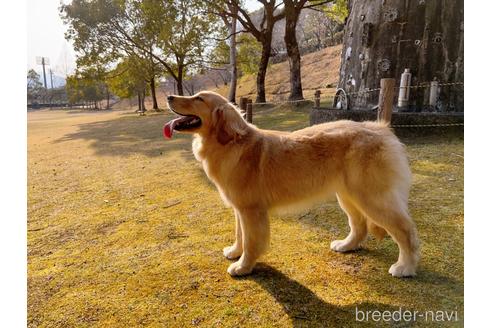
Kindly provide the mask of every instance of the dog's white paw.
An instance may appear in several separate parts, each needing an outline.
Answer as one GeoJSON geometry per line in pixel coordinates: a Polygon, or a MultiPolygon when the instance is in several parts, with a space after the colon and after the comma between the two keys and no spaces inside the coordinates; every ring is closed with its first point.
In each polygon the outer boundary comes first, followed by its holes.
{"type": "Polygon", "coordinates": [[[415,266],[402,264],[398,262],[395,262],[390,268],[388,272],[394,277],[408,277],[415,276],[416,274],[416,270],[415,266]]]}
{"type": "Polygon", "coordinates": [[[228,267],[227,272],[232,276],[241,276],[246,275],[251,273],[253,269],[253,266],[245,266],[240,262],[242,261],[238,261],[233,263],[228,267]]]}
{"type": "Polygon", "coordinates": [[[345,240],[334,240],[336,241],[332,241],[330,247],[333,251],[340,252],[345,252],[355,250],[360,248],[359,245],[354,245],[349,242],[345,240]]]}
{"type": "Polygon", "coordinates": [[[242,250],[238,248],[233,245],[234,246],[229,246],[224,248],[223,251],[223,255],[228,259],[232,260],[238,258],[242,255],[242,250]]]}

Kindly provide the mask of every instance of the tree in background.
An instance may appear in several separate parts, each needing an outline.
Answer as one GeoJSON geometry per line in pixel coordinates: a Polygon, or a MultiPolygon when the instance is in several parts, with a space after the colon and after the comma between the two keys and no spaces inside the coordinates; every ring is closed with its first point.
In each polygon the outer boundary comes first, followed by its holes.
{"type": "Polygon", "coordinates": [[[82,71],[77,71],[72,75],[67,76],[66,83],[66,90],[69,103],[74,104],[83,103],[88,104],[90,108],[100,109],[99,102],[104,99],[107,98],[107,104],[106,108],[109,109],[109,90],[106,82],[101,78],[101,74],[95,70],[82,71]]]}
{"type": "Polygon", "coordinates": [[[237,55],[236,42],[236,38],[237,18],[236,20],[237,13],[236,8],[232,7],[233,6],[228,6],[229,11],[232,13],[231,22],[227,25],[229,29],[230,37],[230,44],[229,42],[230,52],[229,56],[230,58],[230,65],[231,69],[230,74],[231,76],[230,81],[231,81],[228,95],[228,99],[235,104],[236,89],[237,85],[237,55]]]}
{"type": "Polygon", "coordinates": [[[116,63],[120,58],[136,55],[142,58],[152,58],[157,63],[161,65],[165,73],[176,80],[178,93],[183,94],[183,79],[186,73],[202,63],[206,49],[210,42],[210,38],[218,28],[214,25],[218,20],[212,15],[204,14],[206,5],[204,1],[181,0],[171,1],[145,0],[136,1],[124,0],[73,0],[71,4],[61,6],[62,17],[69,28],[66,35],[67,39],[72,40],[76,51],[89,62],[100,61],[107,63],[116,63]]]}
{"type": "Polygon", "coordinates": [[[266,102],[265,89],[266,72],[272,51],[272,36],[275,23],[284,17],[283,11],[276,10],[282,5],[282,2],[278,2],[275,0],[262,0],[261,3],[263,4],[262,13],[262,18],[260,24],[255,24],[252,19],[251,15],[247,11],[237,0],[224,0],[228,7],[234,9],[234,11],[229,11],[225,14],[236,19],[243,27],[243,31],[249,33],[260,43],[262,48],[260,60],[257,73],[257,93],[256,102],[266,102]]]}
{"type": "Polygon", "coordinates": [[[145,69],[139,68],[142,63],[141,58],[135,57],[129,57],[120,62],[114,70],[110,72],[109,85],[111,91],[120,98],[131,98],[137,95],[138,103],[138,111],[145,111],[145,96],[148,90],[146,87],[146,82],[147,76],[145,73],[145,69]]]}
{"type": "Polygon", "coordinates": [[[207,48],[210,44],[213,37],[220,30],[217,25],[218,21],[217,17],[206,13],[207,5],[205,1],[179,0],[171,2],[154,0],[147,0],[142,2],[142,13],[141,17],[146,37],[157,36],[154,50],[148,51],[165,69],[166,73],[176,81],[177,91],[180,95],[184,95],[183,81],[186,76],[195,71],[205,62],[207,48]]]}
{"type": "Polygon", "coordinates": [[[237,51],[236,44],[237,26],[237,22],[238,6],[232,5],[226,1],[209,1],[208,3],[213,6],[214,4],[218,7],[215,8],[217,14],[222,20],[227,29],[228,34],[225,40],[229,40],[229,44],[227,45],[228,51],[228,59],[229,67],[230,83],[228,95],[228,100],[235,103],[237,83],[237,51]]]}
{"type": "Polygon", "coordinates": [[[285,17],[285,30],[284,37],[290,68],[290,91],[289,100],[299,100],[303,98],[301,75],[301,58],[297,38],[296,29],[300,13],[304,9],[310,9],[323,6],[333,1],[334,0],[320,1],[321,0],[307,2],[309,0],[283,0],[284,6],[283,10],[285,17]]]}
{"type": "Polygon", "coordinates": [[[145,96],[149,93],[146,91],[150,90],[150,94],[152,99],[153,109],[156,111],[160,111],[157,100],[156,91],[156,76],[162,76],[162,67],[156,63],[153,57],[146,53],[146,57],[141,57],[138,55],[133,55],[123,58],[122,62],[128,69],[128,70],[133,75],[129,78],[140,82],[136,83],[139,85],[137,95],[139,106],[139,110],[145,111],[145,96]]]}
{"type": "Polygon", "coordinates": [[[303,30],[304,34],[304,41],[307,46],[319,50],[327,46],[333,46],[342,43],[343,28],[343,24],[336,20],[331,18],[323,11],[312,11],[305,19],[303,30]]]}
{"type": "MultiPolygon", "coordinates": [[[[256,74],[258,71],[258,58],[260,58],[262,51],[262,45],[251,35],[247,33],[238,35],[236,42],[237,50],[236,61],[238,78],[246,74],[256,74]]],[[[213,57],[216,62],[220,63],[227,62],[229,59],[230,48],[226,41],[220,41],[211,53],[211,57],[213,57]]],[[[226,85],[230,79],[228,73],[221,69],[219,64],[212,74],[211,70],[203,71],[202,73],[207,75],[214,83],[216,88],[220,87],[217,82],[221,80],[226,85]]]]}
{"type": "Polygon", "coordinates": [[[257,74],[257,95],[256,102],[266,102],[265,87],[266,72],[268,65],[269,59],[272,53],[272,36],[275,24],[284,17],[286,20],[284,38],[290,66],[290,76],[291,90],[289,99],[294,100],[303,98],[301,77],[300,54],[296,34],[296,27],[301,9],[318,7],[332,1],[333,0],[321,1],[312,1],[309,5],[307,0],[287,0],[283,1],[271,0],[264,0],[260,1],[263,6],[261,10],[262,17],[259,24],[255,24],[250,13],[245,10],[239,1],[235,0],[224,0],[229,9],[234,8],[234,12],[230,10],[225,14],[238,20],[243,27],[244,31],[252,35],[262,46],[260,61],[257,74]]]}
{"type": "Polygon", "coordinates": [[[238,44],[238,65],[239,71],[241,75],[248,74],[254,74],[258,72],[259,66],[258,59],[262,53],[262,46],[255,38],[248,34],[244,34],[239,36],[237,44],[238,44]]]}
{"type": "Polygon", "coordinates": [[[332,20],[336,21],[339,23],[345,23],[345,19],[348,17],[349,13],[349,0],[334,0],[329,6],[325,6],[323,7],[323,11],[327,16],[329,18],[332,20]]]}
{"type": "Polygon", "coordinates": [[[228,100],[234,103],[235,102],[237,82],[237,55],[234,54],[235,57],[231,65],[231,56],[230,46],[227,41],[227,37],[218,40],[215,47],[211,51],[209,55],[209,62],[211,63],[210,67],[204,68],[198,73],[204,75],[209,80],[213,82],[217,89],[221,83],[227,87],[229,84],[228,100]],[[235,68],[231,68],[231,66],[235,66],[235,68]],[[232,75],[236,73],[236,77],[232,75]]]}
{"type": "Polygon", "coordinates": [[[161,75],[162,70],[161,69],[155,62],[153,58],[150,56],[148,63],[150,65],[150,69],[147,75],[152,98],[153,108],[156,111],[160,111],[158,104],[156,93],[156,77],[161,75]]]}
{"type": "MultiPolygon", "coordinates": [[[[70,4],[62,5],[60,9],[63,20],[69,27],[66,34],[67,39],[73,41],[75,51],[78,53],[77,60],[77,70],[87,70],[97,67],[111,67],[117,62],[129,56],[140,56],[149,62],[140,66],[149,75],[158,74],[159,70],[151,56],[145,56],[136,46],[137,42],[140,47],[152,47],[148,44],[153,40],[147,40],[137,35],[143,35],[141,24],[132,26],[133,17],[129,16],[128,13],[135,13],[140,7],[141,3],[137,1],[122,1],[100,0],[95,1],[83,0],[74,0],[70,4]],[[124,36],[126,32],[133,32],[127,36],[133,43],[129,42],[124,36]],[[128,27],[127,31],[122,27],[128,27]]],[[[148,77],[149,85],[155,94],[155,75],[148,77]]],[[[158,108],[156,97],[152,97],[154,101],[153,107],[158,108]]]]}
{"type": "Polygon", "coordinates": [[[27,74],[27,100],[31,103],[37,101],[42,97],[46,90],[44,88],[40,80],[40,76],[37,72],[32,69],[30,69],[27,74]]]}
{"type": "Polygon", "coordinates": [[[298,43],[296,33],[296,28],[300,13],[307,2],[307,0],[284,0],[285,24],[285,28],[284,39],[288,56],[290,70],[290,91],[289,100],[298,100],[303,99],[301,75],[301,61],[298,43]]]}

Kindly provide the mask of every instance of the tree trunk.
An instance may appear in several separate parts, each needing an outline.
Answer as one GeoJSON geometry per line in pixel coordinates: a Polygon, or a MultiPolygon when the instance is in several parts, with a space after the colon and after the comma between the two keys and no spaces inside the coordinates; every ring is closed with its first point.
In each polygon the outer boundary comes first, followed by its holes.
{"type": "Polygon", "coordinates": [[[289,60],[290,74],[290,91],[289,100],[298,100],[303,99],[301,76],[301,59],[296,34],[296,27],[298,20],[300,11],[296,10],[295,3],[291,1],[284,1],[285,7],[285,30],[284,39],[289,60]]]}
{"type": "MultiPolygon", "coordinates": [[[[401,75],[405,68],[409,68],[412,75],[411,86],[428,85],[435,79],[440,83],[459,83],[440,87],[437,110],[442,111],[463,111],[463,87],[464,69],[463,64],[464,54],[462,45],[463,41],[463,0],[436,0],[420,1],[390,0],[383,2],[376,0],[353,1],[345,29],[340,71],[339,88],[343,88],[347,93],[358,92],[379,87],[381,78],[395,78],[399,87],[401,75]]],[[[410,88],[409,106],[405,110],[421,111],[429,108],[429,87],[410,88]]],[[[351,107],[355,109],[366,109],[376,106],[378,102],[378,92],[369,92],[350,97],[351,107]]]]}
{"type": "Polygon", "coordinates": [[[332,26],[327,26],[326,29],[328,30],[331,44],[329,45],[332,46],[336,45],[336,42],[334,36],[335,33],[333,28],[330,27],[332,26]]]}
{"type": "MultiPolygon", "coordinates": [[[[260,42],[262,46],[262,52],[257,75],[257,93],[256,102],[266,102],[265,89],[265,81],[268,64],[272,49],[271,40],[272,42],[272,35],[275,23],[284,17],[284,13],[277,7],[281,5],[275,1],[260,1],[263,5],[263,16],[259,25],[260,26],[255,26],[250,17],[241,10],[241,15],[233,15],[258,42],[260,42]],[[276,15],[275,13],[276,9],[279,9],[276,15]]],[[[239,1],[232,1],[227,3],[239,11],[240,4],[239,1]]]]}
{"type": "Polygon", "coordinates": [[[110,94],[109,89],[110,88],[106,87],[106,109],[109,110],[110,108],[110,94]]]}
{"type": "Polygon", "coordinates": [[[142,106],[141,95],[140,91],[137,92],[137,96],[138,100],[137,98],[138,106],[138,111],[142,111],[142,106]]]}
{"type": "Polygon", "coordinates": [[[262,41],[262,52],[260,62],[258,69],[257,78],[257,92],[256,103],[261,103],[266,102],[265,84],[266,74],[267,69],[269,60],[271,53],[271,33],[270,36],[266,35],[262,41]]]}
{"type": "Polygon", "coordinates": [[[176,81],[177,85],[177,89],[178,95],[182,96],[184,95],[183,82],[183,66],[178,64],[178,73],[176,81]]]}
{"type": "Polygon", "coordinates": [[[155,77],[152,77],[150,81],[150,87],[152,99],[153,105],[153,109],[157,111],[159,110],[159,109],[156,96],[155,83],[155,77]]]}
{"type": "Polygon", "coordinates": [[[143,92],[142,90],[141,102],[141,105],[142,111],[146,112],[144,111],[146,111],[145,104],[145,88],[143,92]]]}
{"type": "MultiPolygon", "coordinates": [[[[233,16],[231,19],[231,24],[229,27],[229,31],[231,36],[230,39],[230,54],[229,52],[230,60],[230,66],[231,82],[229,87],[228,100],[233,103],[235,103],[237,82],[237,62],[236,39],[236,31],[237,19],[233,16]]],[[[237,9],[231,8],[229,9],[235,10],[234,15],[237,14],[237,9]]]]}

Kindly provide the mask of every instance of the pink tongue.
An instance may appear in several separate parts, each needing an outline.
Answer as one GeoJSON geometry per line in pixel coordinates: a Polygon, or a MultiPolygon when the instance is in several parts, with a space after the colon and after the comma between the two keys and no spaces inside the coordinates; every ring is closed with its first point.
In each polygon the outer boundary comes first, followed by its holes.
{"type": "Polygon", "coordinates": [[[179,120],[179,118],[172,120],[165,124],[163,128],[163,136],[168,139],[171,139],[173,134],[173,130],[177,120],[179,120]]]}

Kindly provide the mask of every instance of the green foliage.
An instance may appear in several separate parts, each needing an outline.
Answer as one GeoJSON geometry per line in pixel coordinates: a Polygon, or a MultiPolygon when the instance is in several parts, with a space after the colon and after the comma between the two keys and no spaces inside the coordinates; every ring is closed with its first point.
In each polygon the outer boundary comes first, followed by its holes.
{"type": "Polygon", "coordinates": [[[66,83],[66,88],[68,100],[70,103],[89,102],[96,102],[104,99],[107,95],[107,86],[99,71],[92,69],[82,72],[77,72],[70,76],[67,76],[66,83]]]}
{"type": "Polygon", "coordinates": [[[41,97],[46,90],[44,88],[40,80],[40,76],[37,72],[32,69],[30,69],[27,74],[27,99],[30,101],[34,101],[41,97]]]}
{"type": "Polygon", "coordinates": [[[114,70],[110,72],[109,85],[111,92],[121,98],[130,98],[134,96],[139,92],[148,91],[146,88],[146,76],[145,68],[141,67],[148,62],[137,57],[133,56],[134,57],[129,57],[120,62],[114,70]]]}
{"type": "Polygon", "coordinates": [[[121,54],[122,48],[117,45],[114,34],[112,38],[111,24],[114,32],[115,24],[123,22],[123,11],[126,5],[121,1],[99,0],[94,1],[86,0],[73,0],[70,4],[62,5],[60,9],[62,19],[68,27],[65,37],[73,43],[74,49],[78,54],[77,59],[77,66],[80,68],[86,66],[90,66],[94,64],[110,63],[121,54]]]}
{"type": "Polygon", "coordinates": [[[256,74],[258,70],[258,61],[261,56],[261,52],[262,48],[260,43],[256,41],[254,37],[249,34],[241,34],[238,38],[237,44],[238,44],[237,60],[239,69],[242,74],[256,74]]]}
{"type": "MultiPolygon", "coordinates": [[[[61,14],[64,21],[69,27],[65,37],[72,41],[75,49],[79,54],[77,61],[78,67],[89,67],[95,63],[102,65],[114,64],[126,57],[135,56],[148,60],[153,65],[159,64],[166,73],[179,81],[186,75],[186,71],[201,63],[210,45],[210,37],[218,31],[217,24],[218,20],[216,16],[207,13],[207,1],[181,0],[171,1],[149,0],[74,0],[69,4],[61,6],[61,14]]],[[[151,72],[157,76],[160,70],[156,69],[151,72]]]]}
{"type": "Polygon", "coordinates": [[[32,90],[33,89],[40,88],[42,87],[42,83],[40,81],[40,75],[35,71],[36,70],[30,69],[27,74],[27,88],[32,90]]]}
{"type": "Polygon", "coordinates": [[[220,40],[210,54],[210,61],[212,62],[212,66],[217,67],[224,66],[225,64],[229,64],[230,60],[229,54],[230,50],[230,46],[228,45],[226,41],[221,41],[220,40]]]}
{"type": "Polygon", "coordinates": [[[335,0],[332,4],[326,7],[324,11],[328,17],[338,22],[343,23],[349,14],[348,5],[348,0],[335,0]]]}
{"type": "Polygon", "coordinates": [[[321,11],[310,11],[305,18],[303,29],[304,34],[301,42],[303,46],[315,46],[318,50],[327,46],[332,46],[342,41],[341,38],[337,38],[337,33],[343,29],[343,23],[342,23],[326,14],[327,6],[321,8],[321,11]]]}

